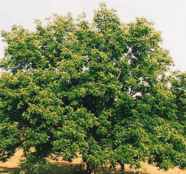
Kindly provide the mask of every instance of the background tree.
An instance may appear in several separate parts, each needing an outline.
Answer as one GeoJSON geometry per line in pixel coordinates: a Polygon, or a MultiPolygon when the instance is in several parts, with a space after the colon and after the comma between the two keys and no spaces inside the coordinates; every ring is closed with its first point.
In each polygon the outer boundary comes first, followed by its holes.
{"type": "MultiPolygon", "coordinates": [[[[102,5],[95,14],[93,22],[89,22],[82,18],[76,21],[69,16],[65,17],[56,16],[49,20],[47,25],[43,25],[40,21],[36,21],[36,31],[29,31],[19,26],[14,26],[10,32],[3,32],[3,36],[7,46],[1,65],[7,72],[3,73],[0,79],[0,137],[2,137],[0,144],[0,151],[1,159],[5,160],[15,153],[16,148],[23,148],[26,159],[23,166],[27,173],[38,173],[38,164],[45,164],[45,157],[52,156],[62,156],[67,160],[71,160],[80,154],[86,165],[87,174],[93,173],[96,168],[110,164],[116,165],[118,163],[124,168],[125,163],[138,167],[141,161],[147,161],[166,169],[173,166],[185,167],[186,151],[185,120],[180,112],[184,113],[184,104],[178,104],[178,94],[175,89],[178,84],[182,85],[177,78],[170,82],[168,75],[169,69],[172,62],[168,52],[161,47],[160,33],[156,31],[151,23],[144,19],[139,18],[134,22],[125,25],[121,23],[115,12],[102,5]],[[170,90],[169,83],[173,83],[170,90]]],[[[186,99],[183,94],[182,100],[186,99]]]]}

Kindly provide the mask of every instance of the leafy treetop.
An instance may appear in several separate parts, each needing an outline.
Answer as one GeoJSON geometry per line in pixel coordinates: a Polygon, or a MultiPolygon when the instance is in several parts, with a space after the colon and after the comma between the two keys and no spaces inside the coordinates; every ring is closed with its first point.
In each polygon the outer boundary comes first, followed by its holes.
{"type": "Polygon", "coordinates": [[[37,173],[37,164],[48,156],[62,156],[68,161],[80,154],[87,165],[87,173],[91,173],[95,168],[109,164],[115,165],[118,161],[122,166],[126,163],[137,167],[141,161],[147,161],[165,169],[175,166],[186,167],[186,159],[185,108],[185,90],[181,90],[185,85],[185,75],[170,80],[169,73],[172,62],[170,55],[161,45],[160,33],[155,30],[152,24],[142,17],[128,24],[122,24],[115,12],[102,5],[96,12],[92,22],[80,18],[77,22],[71,17],[54,16],[45,26],[38,20],[34,31],[30,31],[20,26],[14,26],[11,31],[2,33],[7,46],[4,57],[1,62],[1,66],[6,70],[0,78],[0,160],[6,160],[19,148],[23,148],[26,158],[26,162],[31,163],[33,167],[29,167],[29,171],[37,173]]]}

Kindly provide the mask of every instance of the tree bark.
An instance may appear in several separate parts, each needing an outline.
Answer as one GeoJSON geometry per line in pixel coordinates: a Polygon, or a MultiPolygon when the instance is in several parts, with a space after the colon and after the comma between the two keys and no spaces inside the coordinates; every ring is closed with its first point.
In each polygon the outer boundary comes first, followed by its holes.
{"type": "Polygon", "coordinates": [[[91,166],[89,164],[86,164],[86,174],[95,174],[93,167],[92,169],[91,166]]]}
{"type": "Polygon", "coordinates": [[[120,169],[120,174],[126,174],[125,171],[125,164],[123,162],[119,162],[121,168],[120,169]]]}
{"type": "Polygon", "coordinates": [[[95,174],[94,171],[95,170],[87,169],[86,172],[86,174],[95,174]]]}

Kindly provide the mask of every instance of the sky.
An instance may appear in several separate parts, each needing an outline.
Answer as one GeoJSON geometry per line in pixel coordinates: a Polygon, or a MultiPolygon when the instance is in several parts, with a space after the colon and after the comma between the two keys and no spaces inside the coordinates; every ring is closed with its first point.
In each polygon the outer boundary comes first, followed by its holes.
{"type": "MultiPolygon", "coordinates": [[[[107,4],[109,8],[110,7],[116,10],[122,22],[126,23],[135,20],[136,17],[144,17],[153,22],[157,30],[159,30],[162,34],[163,42],[163,46],[170,51],[171,56],[172,56],[177,70],[181,70],[186,71],[186,57],[185,53],[186,49],[186,0],[103,0],[49,0],[4,0],[0,2],[0,30],[10,30],[11,26],[15,24],[22,25],[27,28],[33,29],[34,25],[34,20],[39,19],[43,20],[48,17],[52,16],[54,14],[65,15],[69,12],[74,16],[76,16],[84,12],[85,12],[88,18],[92,17],[96,8],[98,8],[99,4],[103,2],[107,4]]],[[[0,42],[0,57],[3,57],[3,52],[5,45],[1,40],[0,42]]]]}

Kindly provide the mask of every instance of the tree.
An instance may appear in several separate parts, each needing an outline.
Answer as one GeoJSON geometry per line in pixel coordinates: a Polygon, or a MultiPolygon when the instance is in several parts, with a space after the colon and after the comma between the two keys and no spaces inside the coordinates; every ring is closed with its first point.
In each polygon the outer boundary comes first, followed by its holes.
{"type": "Polygon", "coordinates": [[[162,168],[168,168],[174,166],[185,167],[186,152],[185,121],[179,113],[178,109],[184,110],[184,104],[177,107],[174,90],[169,89],[170,80],[167,74],[170,70],[172,62],[168,52],[161,47],[161,40],[160,33],[155,30],[152,24],[145,19],[139,17],[134,23],[122,24],[114,11],[103,5],[97,10],[92,23],[80,18],[77,22],[71,17],[54,16],[46,26],[37,20],[35,31],[29,31],[19,26],[14,26],[10,32],[3,32],[3,36],[7,46],[1,65],[6,71],[0,78],[0,149],[1,159],[5,160],[15,153],[16,148],[23,148],[26,159],[23,166],[27,173],[38,173],[38,164],[44,165],[46,157],[61,156],[68,161],[80,154],[86,165],[87,174],[93,173],[97,167],[120,163],[123,169],[126,163],[138,167],[141,161],[148,161],[162,168]]]}

